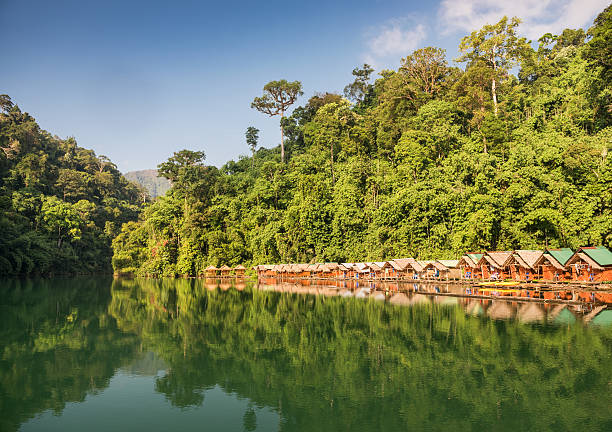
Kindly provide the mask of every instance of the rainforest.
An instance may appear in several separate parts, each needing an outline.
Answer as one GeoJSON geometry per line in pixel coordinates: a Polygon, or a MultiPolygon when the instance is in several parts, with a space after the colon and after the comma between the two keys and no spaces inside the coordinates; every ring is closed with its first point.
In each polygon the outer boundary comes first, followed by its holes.
{"type": "Polygon", "coordinates": [[[35,120],[3,94],[0,118],[0,273],[7,275],[107,272],[154,276],[200,276],[208,266],[286,262],[373,261],[403,256],[452,258],[470,250],[529,249],[591,245],[612,246],[612,53],[612,7],[605,8],[588,29],[566,29],[557,35],[547,33],[534,42],[521,36],[520,18],[505,18],[476,30],[459,41],[459,57],[451,60],[442,48],[422,47],[402,58],[400,68],[377,73],[367,64],[355,68],[343,92],[319,92],[298,107],[289,106],[303,94],[301,81],[276,80],[265,85],[263,96],[253,95],[253,109],[280,119],[282,142],[277,148],[258,147],[258,130],[245,126],[245,149],[252,153],[218,167],[207,165],[205,152],[198,148],[179,151],[158,166],[158,174],[172,182],[171,190],[153,201],[142,188],[125,180],[109,159],[77,146],[74,138],[62,139],[40,129],[35,120]]]}

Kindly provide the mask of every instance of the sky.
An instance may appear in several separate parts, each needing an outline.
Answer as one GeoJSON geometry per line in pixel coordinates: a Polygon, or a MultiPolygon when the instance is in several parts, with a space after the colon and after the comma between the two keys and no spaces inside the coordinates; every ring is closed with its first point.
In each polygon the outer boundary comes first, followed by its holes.
{"type": "Polygon", "coordinates": [[[378,71],[397,68],[401,59],[420,47],[437,46],[446,49],[450,64],[458,56],[457,47],[462,36],[505,15],[522,17],[521,34],[534,41],[547,31],[557,35],[565,28],[589,28],[595,16],[609,4],[609,0],[459,0],[426,1],[396,0],[309,1],[301,2],[268,0],[256,2],[222,1],[127,1],[0,0],[0,24],[3,42],[0,57],[0,94],[8,94],[20,108],[34,116],[42,127],[58,137],[75,137],[79,145],[111,158],[122,172],[153,168],[181,149],[204,150],[208,163],[219,166],[249,152],[243,133],[249,125],[260,129],[260,145],[268,148],[280,144],[279,117],[270,118],[249,107],[254,97],[260,96],[267,81],[282,79],[302,81],[305,94],[294,107],[304,103],[316,92],[340,92],[352,79],[351,70],[367,61],[378,71]]]}

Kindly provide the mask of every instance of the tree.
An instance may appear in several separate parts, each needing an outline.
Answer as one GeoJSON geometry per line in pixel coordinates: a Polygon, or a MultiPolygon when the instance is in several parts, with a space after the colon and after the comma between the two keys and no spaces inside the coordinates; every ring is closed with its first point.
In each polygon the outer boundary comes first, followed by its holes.
{"type": "Polygon", "coordinates": [[[9,112],[12,108],[14,105],[11,99],[8,95],[4,94],[0,94],[0,110],[5,112],[9,112]]]}
{"type": "Polygon", "coordinates": [[[104,155],[101,155],[97,157],[96,162],[98,166],[99,172],[100,173],[102,173],[107,166],[112,166],[116,168],[112,162],[108,157],[104,155]]]}
{"type": "Polygon", "coordinates": [[[252,167],[254,167],[255,152],[257,147],[259,130],[253,126],[249,126],[246,131],[245,135],[247,144],[251,150],[252,154],[252,167]]]}
{"type": "Polygon", "coordinates": [[[505,15],[497,24],[492,25],[488,24],[466,36],[461,41],[459,48],[462,54],[456,61],[463,62],[472,62],[483,61],[490,69],[491,94],[493,101],[495,117],[498,113],[497,82],[507,74],[509,70],[517,64],[523,53],[530,49],[529,45],[525,38],[517,38],[516,29],[521,22],[520,18],[514,17],[508,23],[508,19],[505,15]]]}
{"type": "Polygon", "coordinates": [[[281,131],[281,162],[284,163],[284,129],[283,120],[287,109],[297,100],[298,96],[303,95],[302,84],[298,81],[290,82],[284,80],[272,81],[266,84],[263,89],[264,94],[260,97],[256,97],[252,102],[251,107],[267,115],[272,116],[280,115],[281,119],[280,125],[281,131]]]}
{"type": "Polygon", "coordinates": [[[355,78],[353,82],[347,85],[344,89],[344,94],[346,98],[358,104],[364,101],[364,99],[371,87],[369,83],[371,75],[375,70],[368,64],[364,64],[361,68],[353,68],[352,74],[355,78]]]}
{"type": "Polygon", "coordinates": [[[49,231],[57,233],[57,249],[61,248],[63,239],[67,236],[71,239],[80,239],[81,235],[81,231],[80,227],[82,223],[79,213],[71,204],[62,201],[56,197],[52,196],[45,198],[42,205],[41,214],[43,222],[49,231]]]}
{"type": "Polygon", "coordinates": [[[173,156],[166,161],[158,165],[158,175],[167,179],[174,183],[178,181],[181,174],[181,170],[190,167],[201,165],[205,159],[205,153],[202,151],[192,151],[184,149],[178,152],[174,152],[173,156]]]}
{"type": "Polygon", "coordinates": [[[444,79],[448,72],[448,67],[446,59],[446,50],[434,47],[427,47],[415,51],[409,56],[403,59],[399,70],[413,85],[417,91],[433,97],[437,95],[441,89],[444,79]]]}

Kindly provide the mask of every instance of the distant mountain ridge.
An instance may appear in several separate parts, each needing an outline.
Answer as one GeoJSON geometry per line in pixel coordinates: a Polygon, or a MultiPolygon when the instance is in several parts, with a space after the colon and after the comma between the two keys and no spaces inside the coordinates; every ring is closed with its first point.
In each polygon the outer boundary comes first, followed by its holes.
{"type": "Polygon", "coordinates": [[[145,188],[151,197],[154,198],[165,195],[166,192],[170,189],[171,185],[169,181],[165,178],[158,176],[158,171],[155,169],[149,169],[147,170],[132,171],[124,174],[125,178],[138,184],[145,188]]]}

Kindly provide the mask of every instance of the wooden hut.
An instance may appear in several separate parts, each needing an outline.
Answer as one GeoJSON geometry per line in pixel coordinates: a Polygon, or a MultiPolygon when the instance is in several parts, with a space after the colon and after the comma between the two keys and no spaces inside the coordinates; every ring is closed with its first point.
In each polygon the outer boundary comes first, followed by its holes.
{"type": "Polygon", "coordinates": [[[320,278],[321,276],[321,272],[322,270],[320,269],[318,264],[309,264],[308,267],[308,271],[310,275],[311,278],[320,278]]]}
{"type": "Polygon", "coordinates": [[[361,279],[366,279],[370,278],[371,269],[369,265],[366,263],[355,263],[353,267],[355,271],[356,277],[356,278],[361,279]]]}
{"type": "Polygon", "coordinates": [[[580,247],[568,261],[566,266],[571,269],[572,279],[576,281],[587,281],[591,282],[612,281],[612,253],[604,246],[599,246],[595,247],[580,247]]]}
{"type": "Polygon", "coordinates": [[[531,281],[537,276],[538,270],[536,263],[543,254],[543,251],[533,250],[514,250],[507,260],[504,266],[507,270],[511,278],[516,281],[531,281]]]}
{"type": "Polygon", "coordinates": [[[458,264],[458,260],[438,260],[436,261],[430,261],[425,264],[423,268],[423,273],[425,278],[429,279],[444,280],[448,280],[452,278],[460,278],[460,271],[457,266],[458,264]]]}
{"type": "Polygon", "coordinates": [[[459,267],[459,260],[438,260],[436,261],[440,263],[443,265],[448,269],[448,273],[446,275],[446,279],[455,279],[457,280],[461,278],[461,270],[459,267]]]}
{"type": "Polygon", "coordinates": [[[246,268],[242,265],[237,265],[239,266],[234,267],[234,272],[235,276],[240,277],[244,277],[246,272],[246,268]]]}
{"type": "Polygon", "coordinates": [[[484,279],[503,280],[509,277],[508,269],[505,266],[512,253],[511,251],[491,251],[484,253],[478,264],[481,270],[481,277],[484,279]]]}
{"type": "Polygon", "coordinates": [[[208,277],[214,277],[218,276],[219,273],[219,269],[216,267],[212,265],[209,265],[205,270],[205,275],[208,277]]]}
{"type": "Polygon", "coordinates": [[[310,273],[309,266],[308,264],[297,264],[299,271],[296,276],[302,278],[306,278],[310,277],[310,273]]]}
{"type": "Polygon", "coordinates": [[[230,275],[231,269],[229,266],[225,265],[224,265],[219,269],[221,277],[229,277],[230,275]]]}
{"type": "Polygon", "coordinates": [[[357,273],[356,272],[354,267],[354,263],[342,263],[342,265],[346,270],[344,274],[345,274],[345,278],[351,279],[355,278],[357,273]]]}
{"type": "Polygon", "coordinates": [[[568,248],[562,248],[560,249],[546,249],[534,265],[538,272],[539,278],[548,281],[560,281],[571,280],[571,270],[568,271],[566,265],[568,261],[573,255],[573,251],[568,248]]]}
{"type": "Polygon", "coordinates": [[[480,268],[478,264],[483,255],[484,254],[478,253],[468,253],[463,255],[459,261],[458,264],[461,274],[461,278],[466,279],[480,279],[482,276],[480,268]]]}
{"type": "Polygon", "coordinates": [[[420,277],[420,273],[423,270],[421,265],[413,258],[403,258],[399,259],[394,259],[393,262],[399,266],[401,270],[397,271],[401,278],[406,279],[417,279],[420,277]]]}
{"type": "Polygon", "coordinates": [[[395,260],[394,260],[387,261],[388,265],[389,265],[388,274],[391,279],[399,279],[403,278],[405,271],[405,269],[400,266],[395,260]]]}

